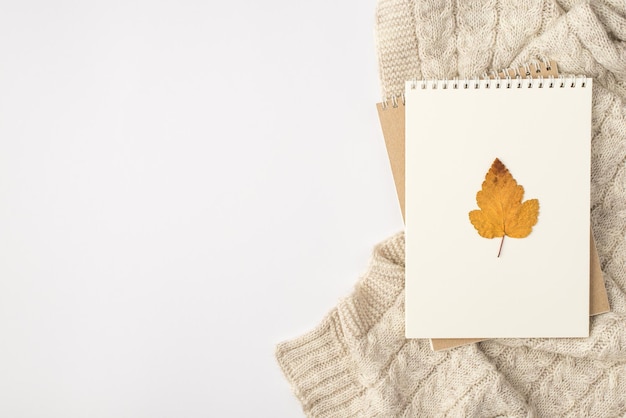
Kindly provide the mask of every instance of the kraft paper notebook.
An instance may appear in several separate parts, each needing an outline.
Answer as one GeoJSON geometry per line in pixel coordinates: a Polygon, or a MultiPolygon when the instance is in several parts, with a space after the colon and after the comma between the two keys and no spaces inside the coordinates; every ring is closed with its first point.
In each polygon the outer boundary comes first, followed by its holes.
{"type": "MultiPolygon", "coordinates": [[[[384,104],[379,104],[378,108],[382,126],[387,146],[389,151],[389,155],[397,187],[398,195],[401,206],[403,206],[404,178],[402,171],[403,166],[402,161],[403,160],[404,126],[403,122],[404,116],[404,103],[399,100],[394,102],[393,100],[385,106],[384,104]]],[[[591,286],[589,286],[589,282],[587,282],[587,288],[591,288],[587,303],[578,303],[579,308],[578,311],[581,311],[580,306],[584,306],[587,305],[587,314],[596,314],[608,311],[609,310],[607,297],[602,278],[601,272],[598,265],[597,254],[595,254],[595,248],[593,245],[593,241],[586,241],[587,245],[587,251],[591,251],[591,257],[587,264],[591,269],[591,286]]],[[[473,86],[474,90],[479,90],[479,88],[493,89],[502,88],[502,84],[509,82],[513,84],[512,88],[522,88],[522,84],[527,89],[537,88],[540,89],[547,88],[545,89],[554,88],[555,83],[565,80],[561,79],[550,80],[547,76],[544,80],[539,80],[538,83],[547,83],[544,85],[534,84],[520,80],[514,80],[508,81],[503,79],[500,86],[497,85],[497,81],[492,82],[495,84],[490,84],[485,81],[478,82],[473,86]]],[[[443,349],[482,340],[479,338],[469,338],[440,338],[432,340],[434,349],[443,349]]],[[[531,64],[530,66],[526,66],[519,69],[520,72],[525,71],[527,76],[530,72],[533,75],[555,75],[555,65],[554,70],[550,71],[549,64],[531,64]]],[[[503,302],[499,299],[506,299],[507,295],[505,290],[504,296],[494,300],[494,293],[489,289],[486,300],[481,304],[489,309],[494,307],[494,302],[503,302]]],[[[424,91],[429,87],[442,87],[443,90],[455,86],[449,85],[445,85],[443,81],[436,85],[420,85],[419,88],[424,87],[424,91]]],[[[449,308],[449,299],[447,296],[444,301],[442,299],[440,306],[444,306],[449,313],[455,310],[449,308]]],[[[572,80],[579,82],[579,88],[589,88],[589,92],[591,87],[589,81],[583,86],[584,80],[572,80]]],[[[519,283],[508,284],[504,283],[498,283],[498,286],[502,287],[506,290],[507,286],[519,286],[519,283]]],[[[560,303],[557,298],[556,302],[552,301],[551,306],[557,309],[560,303]]],[[[538,290],[540,290],[545,299],[547,293],[549,299],[549,293],[539,287],[538,290]]],[[[570,83],[569,89],[573,89],[576,88],[575,83],[570,83]]],[[[448,200],[451,198],[444,193],[444,201],[448,200]]],[[[475,100],[484,100],[484,98],[480,99],[481,96],[474,96],[475,100]],[[480,97],[477,99],[475,97],[480,97]]],[[[514,75],[514,70],[507,70],[510,71],[507,75],[514,75]]],[[[429,146],[424,150],[427,152],[431,151],[431,147],[429,146]]],[[[492,110],[490,116],[493,117],[496,110],[492,110]]],[[[445,171],[439,174],[439,182],[442,174],[445,175],[445,171]]],[[[530,314],[526,312],[522,316],[526,317],[530,314]]],[[[435,276],[430,278],[430,280],[435,280],[437,273],[435,276]]],[[[505,76],[505,73],[500,73],[501,78],[505,76]]],[[[407,322],[410,323],[411,319],[407,316],[407,322]]],[[[446,106],[446,111],[450,110],[450,106],[446,106]]],[[[450,152],[447,148],[443,154],[450,152]]],[[[407,305],[411,304],[407,297],[407,305]]],[[[453,237],[455,232],[454,230],[451,233],[453,237]]],[[[462,178],[464,177],[463,173],[460,173],[462,178]]],[[[586,280],[590,280],[588,274],[586,280]]],[[[410,289],[410,283],[406,284],[410,289]]],[[[423,312],[426,316],[429,312],[423,312]]],[[[560,325],[559,330],[564,329],[560,325]]],[[[507,323],[507,327],[509,328],[510,323],[507,323]]],[[[408,236],[406,240],[411,241],[408,236]]],[[[411,308],[409,305],[408,309],[410,312],[411,308]]],[[[464,328],[470,328],[472,327],[464,326],[464,328]]],[[[510,336],[513,334],[506,334],[506,336],[510,336]]],[[[454,258],[448,261],[453,262],[454,258]]],[[[476,335],[486,335],[484,334],[473,334],[476,335]]],[[[537,225],[542,225],[538,222],[537,220],[537,225]]],[[[471,304],[475,303],[475,300],[470,303],[471,304]]],[[[471,295],[462,295],[466,297],[471,295]]],[[[465,311],[463,317],[465,320],[465,311]]],[[[560,334],[554,334],[555,337],[560,334]]],[[[565,86],[558,88],[566,88],[565,86]]],[[[416,120],[420,120],[417,116],[416,120]]],[[[497,119],[494,123],[498,123],[497,119]]],[[[425,318],[429,318],[428,314],[425,318]]],[[[480,118],[476,117],[478,121],[480,118]]],[[[507,237],[507,244],[509,240],[507,237]]],[[[410,242],[408,244],[410,249],[410,242]]],[[[504,257],[505,253],[501,255],[504,257]]],[[[411,267],[409,264],[409,271],[411,267]]],[[[485,106],[488,107],[489,103],[485,106]]],[[[566,81],[572,81],[571,79],[566,81]]],[[[456,170],[450,170],[453,172],[456,170]]],[[[480,190],[480,184],[478,188],[480,190]]],[[[466,87],[471,88],[471,86],[466,87]]],[[[499,118],[501,123],[501,118],[499,118]]],[[[584,150],[582,151],[584,155],[584,150]]]]}

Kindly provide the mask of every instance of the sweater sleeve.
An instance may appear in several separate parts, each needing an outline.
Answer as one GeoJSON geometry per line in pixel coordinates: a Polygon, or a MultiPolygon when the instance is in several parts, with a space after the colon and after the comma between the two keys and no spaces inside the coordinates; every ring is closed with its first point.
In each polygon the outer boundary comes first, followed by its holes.
{"type": "Polygon", "coordinates": [[[352,416],[360,409],[358,404],[363,387],[359,382],[346,349],[336,308],[313,330],[298,338],[279,344],[276,351],[276,355],[281,368],[308,416],[352,416]]]}
{"type": "MultiPolygon", "coordinates": [[[[364,409],[366,386],[372,380],[369,376],[378,374],[376,366],[362,351],[369,332],[403,293],[404,267],[404,237],[402,232],[379,245],[375,248],[368,270],[356,285],[353,293],[332,310],[316,328],[300,337],[277,345],[276,354],[278,362],[308,416],[353,416],[364,409]]],[[[403,332],[402,321],[398,321],[394,330],[396,344],[390,344],[385,348],[392,350],[403,341],[403,332]]]]}
{"type": "Polygon", "coordinates": [[[405,416],[495,416],[526,417],[529,411],[525,399],[516,392],[474,344],[448,351],[433,352],[427,339],[405,339],[404,331],[404,234],[398,234],[376,247],[367,272],[356,285],[352,294],[338,304],[314,330],[298,338],[278,345],[276,353],[279,364],[308,416],[344,418],[358,416],[394,417],[405,416]]]}

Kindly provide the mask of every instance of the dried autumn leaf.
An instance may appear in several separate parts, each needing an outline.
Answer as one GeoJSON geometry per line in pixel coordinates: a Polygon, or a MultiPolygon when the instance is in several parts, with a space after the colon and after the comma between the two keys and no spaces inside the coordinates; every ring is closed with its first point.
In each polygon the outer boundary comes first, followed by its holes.
{"type": "Polygon", "coordinates": [[[476,200],[480,210],[472,210],[469,214],[470,221],[481,236],[487,238],[502,237],[498,254],[499,258],[505,236],[516,238],[523,238],[528,236],[531,232],[538,219],[539,203],[537,199],[531,199],[522,203],[524,192],[523,186],[519,185],[502,162],[497,157],[488,172],[482,185],[482,189],[477,192],[476,200]]]}

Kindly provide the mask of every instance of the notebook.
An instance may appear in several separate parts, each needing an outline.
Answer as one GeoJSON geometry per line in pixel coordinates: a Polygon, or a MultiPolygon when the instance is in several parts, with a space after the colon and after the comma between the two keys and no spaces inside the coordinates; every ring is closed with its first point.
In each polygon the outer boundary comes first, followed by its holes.
{"type": "MultiPolygon", "coordinates": [[[[377,108],[397,191],[401,212],[404,217],[404,195],[405,185],[404,170],[405,112],[403,97],[395,98],[391,97],[388,101],[377,104],[377,108]]],[[[596,315],[610,311],[607,295],[593,238],[590,240],[590,315],[596,315]]],[[[497,75],[502,78],[506,77],[527,76],[540,77],[558,76],[556,63],[545,62],[532,63],[515,69],[505,69],[498,72],[491,72],[491,79],[497,75]]],[[[486,338],[477,338],[447,338],[431,339],[432,348],[437,351],[451,348],[484,340],[486,338]]]]}
{"type": "Polygon", "coordinates": [[[589,217],[591,102],[592,80],[581,77],[551,77],[546,79],[415,80],[406,83],[405,204],[406,242],[405,331],[407,338],[471,338],[477,335],[488,338],[543,337],[587,337],[589,330],[589,217]]]}

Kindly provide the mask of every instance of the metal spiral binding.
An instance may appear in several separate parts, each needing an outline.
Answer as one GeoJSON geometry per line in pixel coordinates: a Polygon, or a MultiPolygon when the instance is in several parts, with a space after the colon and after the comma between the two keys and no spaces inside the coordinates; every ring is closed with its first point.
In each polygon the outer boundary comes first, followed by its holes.
{"type": "MultiPolygon", "coordinates": [[[[497,76],[491,78],[489,74],[484,76],[468,79],[461,79],[455,78],[451,80],[416,80],[412,81],[409,87],[413,90],[438,89],[457,89],[461,90],[468,89],[493,88],[500,89],[545,88],[567,88],[586,87],[587,76],[575,76],[559,75],[558,77],[550,76],[546,78],[542,76],[534,78],[529,76],[525,77],[519,75],[514,78],[508,75],[504,78],[497,76]]],[[[397,107],[394,101],[394,107],[397,107]]]]}
{"type": "Polygon", "coordinates": [[[396,108],[398,107],[399,103],[399,99],[404,106],[405,104],[405,97],[404,93],[402,93],[398,96],[397,95],[393,95],[387,100],[383,100],[381,104],[382,105],[382,109],[385,110],[389,107],[389,102],[391,102],[391,107],[396,108]]]}
{"type": "MultiPolygon", "coordinates": [[[[418,79],[410,81],[409,87],[413,90],[418,89],[477,89],[481,88],[492,89],[535,88],[574,88],[578,86],[583,88],[587,86],[586,76],[568,76],[564,75],[544,77],[532,77],[533,73],[538,74],[542,72],[542,66],[548,71],[552,71],[552,62],[546,57],[540,57],[535,60],[518,67],[505,68],[484,73],[479,77],[464,79],[454,78],[450,80],[434,80],[418,79]]],[[[403,93],[384,98],[381,104],[384,111],[389,107],[396,108],[401,104],[405,105],[405,97],[403,93]]]]}

